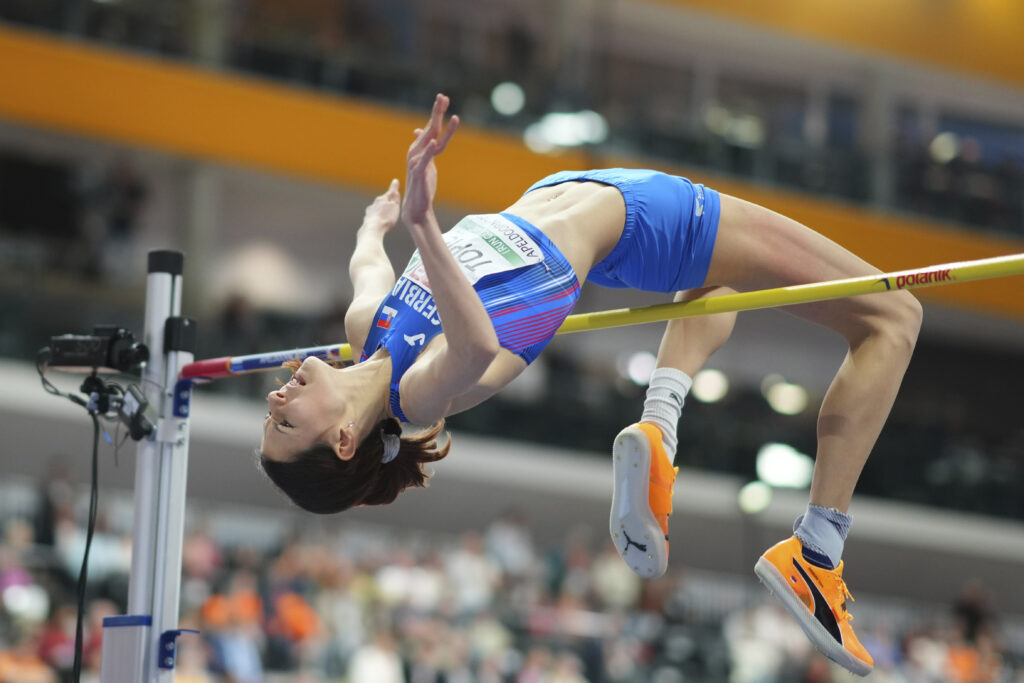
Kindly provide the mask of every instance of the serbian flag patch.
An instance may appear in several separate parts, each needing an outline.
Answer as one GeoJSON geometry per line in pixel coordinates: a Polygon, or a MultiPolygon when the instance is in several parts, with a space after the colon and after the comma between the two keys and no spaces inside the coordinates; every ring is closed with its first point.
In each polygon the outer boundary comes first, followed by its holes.
{"type": "Polygon", "coordinates": [[[380,328],[389,329],[392,321],[397,312],[397,310],[387,306],[384,306],[376,322],[376,326],[380,328]]]}

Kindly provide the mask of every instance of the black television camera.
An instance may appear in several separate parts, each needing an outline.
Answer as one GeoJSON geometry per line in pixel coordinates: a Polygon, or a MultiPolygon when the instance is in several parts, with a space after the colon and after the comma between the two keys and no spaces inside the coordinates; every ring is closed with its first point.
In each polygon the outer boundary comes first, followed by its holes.
{"type": "Polygon", "coordinates": [[[49,346],[41,351],[41,373],[46,369],[56,369],[64,371],[84,371],[89,373],[79,389],[88,397],[88,402],[73,399],[95,414],[117,416],[129,430],[131,438],[137,441],[147,437],[154,431],[154,423],[149,414],[149,404],[141,390],[133,384],[124,389],[117,383],[105,380],[99,375],[100,371],[118,373],[137,374],[149,357],[148,347],[136,341],[131,332],[115,325],[96,325],[92,335],[78,335],[68,334],[52,337],[49,346]]]}
{"type": "Polygon", "coordinates": [[[78,368],[96,371],[103,370],[126,373],[138,372],[142,364],[149,359],[148,347],[136,341],[133,334],[129,331],[114,325],[96,325],[92,335],[79,335],[67,334],[50,338],[48,367],[64,370],[72,370],[78,368]]]}

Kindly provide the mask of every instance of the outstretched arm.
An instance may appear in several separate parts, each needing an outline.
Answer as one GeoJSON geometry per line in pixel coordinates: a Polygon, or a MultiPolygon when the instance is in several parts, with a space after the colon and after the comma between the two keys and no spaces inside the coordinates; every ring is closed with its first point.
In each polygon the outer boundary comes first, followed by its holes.
{"type": "Polygon", "coordinates": [[[353,299],[345,317],[346,336],[353,349],[353,355],[361,351],[377,308],[395,282],[394,269],[386,253],[383,242],[385,236],[397,222],[400,210],[399,180],[394,179],[384,194],[377,197],[366,209],[363,222],[357,233],[356,245],[349,263],[349,273],[353,288],[353,299]]]}
{"type": "Polygon", "coordinates": [[[406,194],[401,216],[419,250],[444,329],[446,345],[427,362],[415,364],[404,377],[402,384],[403,409],[414,422],[430,423],[446,416],[453,399],[471,389],[484,373],[499,351],[499,345],[493,325],[478,295],[456,262],[444,241],[432,207],[437,184],[437,171],[434,159],[443,152],[458,126],[459,120],[453,116],[446,127],[443,120],[450,101],[445,95],[437,95],[427,128],[419,130],[408,152],[406,194]]]}

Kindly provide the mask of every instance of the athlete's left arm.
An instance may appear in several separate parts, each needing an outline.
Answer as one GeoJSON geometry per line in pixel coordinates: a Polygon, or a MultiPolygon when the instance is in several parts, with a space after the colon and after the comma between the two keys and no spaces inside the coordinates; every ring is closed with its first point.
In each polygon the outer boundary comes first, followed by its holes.
{"type": "Polygon", "coordinates": [[[356,245],[349,263],[349,274],[353,287],[353,298],[345,317],[345,327],[347,339],[355,352],[363,347],[375,314],[380,303],[394,285],[396,279],[393,266],[389,259],[383,244],[384,238],[397,222],[400,210],[399,180],[394,179],[384,194],[377,197],[366,209],[363,222],[357,233],[356,245]]]}

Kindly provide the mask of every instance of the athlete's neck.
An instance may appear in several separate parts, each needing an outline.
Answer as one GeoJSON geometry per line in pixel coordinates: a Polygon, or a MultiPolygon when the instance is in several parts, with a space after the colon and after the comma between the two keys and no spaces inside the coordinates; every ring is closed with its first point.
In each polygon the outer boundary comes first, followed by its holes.
{"type": "Polygon", "coordinates": [[[347,404],[352,406],[348,419],[353,422],[360,440],[366,437],[374,426],[381,420],[392,416],[390,409],[390,392],[391,360],[386,351],[380,350],[362,362],[338,370],[334,380],[347,397],[347,404]]]}

